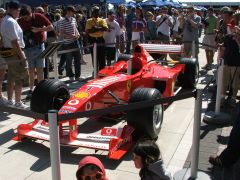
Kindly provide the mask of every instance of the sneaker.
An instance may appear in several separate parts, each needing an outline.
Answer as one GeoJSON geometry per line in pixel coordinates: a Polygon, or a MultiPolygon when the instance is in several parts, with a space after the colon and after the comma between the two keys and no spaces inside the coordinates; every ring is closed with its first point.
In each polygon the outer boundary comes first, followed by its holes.
{"type": "Polygon", "coordinates": [[[32,95],[32,90],[29,90],[27,96],[26,95],[26,100],[27,100],[31,99],[32,95]]]}
{"type": "Polygon", "coordinates": [[[88,63],[86,61],[82,60],[81,59],[81,63],[82,65],[86,65],[88,63]]]}
{"type": "Polygon", "coordinates": [[[21,101],[20,102],[16,102],[15,105],[16,108],[27,109],[30,107],[26,105],[21,101]]]}
{"type": "Polygon", "coordinates": [[[12,100],[8,100],[7,103],[8,106],[13,106],[15,103],[15,101],[11,99],[12,100]]]}
{"type": "Polygon", "coordinates": [[[74,81],[74,77],[69,77],[70,82],[71,81],[74,81]]]}
{"type": "Polygon", "coordinates": [[[7,98],[3,96],[1,97],[0,98],[0,105],[7,105],[8,100],[7,99],[7,98]]]}
{"type": "Polygon", "coordinates": [[[78,77],[77,77],[74,79],[77,81],[81,81],[85,79],[78,77]]]}
{"type": "Polygon", "coordinates": [[[210,156],[209,159],[209,163],[210,163],[215,166],[222,167],[223,167],[223,165],[220,158],[217,156],[210,156]]]}
{"type": "Polygon", "coordinates": [[[202,67],[202,69],[209,70],[213,69],[211,68],[211,64],[206,64],[206,65],[202,67]]]}

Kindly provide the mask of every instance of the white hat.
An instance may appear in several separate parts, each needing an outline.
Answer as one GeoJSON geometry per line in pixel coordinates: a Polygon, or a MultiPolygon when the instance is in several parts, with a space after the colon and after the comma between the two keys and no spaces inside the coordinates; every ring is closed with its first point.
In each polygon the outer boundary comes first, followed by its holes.
{"type": "Polygon", "coordinates": [[[3,14],[7,11],[5,9],[1,8],[0,9],[0,14],[3,14]]]}

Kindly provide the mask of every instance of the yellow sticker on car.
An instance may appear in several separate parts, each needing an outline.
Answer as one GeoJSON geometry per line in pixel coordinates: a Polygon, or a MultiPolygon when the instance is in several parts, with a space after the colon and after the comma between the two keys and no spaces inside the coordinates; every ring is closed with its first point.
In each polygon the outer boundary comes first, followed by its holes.
{"type": "Polygon", "coordinates": [[[85,99],[91,96],[90,95],[87,91],[80,91],[82,92],[78,92],[74,95],[75,97],[76,98],[81,99],[85,99]]]}

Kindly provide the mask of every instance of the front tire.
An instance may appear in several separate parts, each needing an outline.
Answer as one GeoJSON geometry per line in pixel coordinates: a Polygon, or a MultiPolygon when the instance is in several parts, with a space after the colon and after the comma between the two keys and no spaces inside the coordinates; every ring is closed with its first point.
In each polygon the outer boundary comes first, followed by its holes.
{"type": "Polygon", "coordinates": [[[59,110],[65,102],[66,102],[70,95],[67,86],[62,81],[56,80],[42,80],[35,88],[32,94],[31,102],[30,107],[32,111],[40,113],[46,113],[49,111],[47,110],[54,109],[59,110]]]}
{"type": "MultiPolygon", "coordinates": [[[[150,107],[146,107],[148,108],[134,110],[127,113],[127,123],[135,128],[135,138],[140,138],[138,137],[144,136],[152,139],[156,139],[158,136],[159,132],[160,132],[163,119],[163,106],[164,105],[161,104],[150,107]]],[[[152,100],[156,99],[161,98],[161,94],[159,90],[152,88],[136,88],[131,95],[129,102],[130,103],[138,102],[141,101],[152,100]]]]}

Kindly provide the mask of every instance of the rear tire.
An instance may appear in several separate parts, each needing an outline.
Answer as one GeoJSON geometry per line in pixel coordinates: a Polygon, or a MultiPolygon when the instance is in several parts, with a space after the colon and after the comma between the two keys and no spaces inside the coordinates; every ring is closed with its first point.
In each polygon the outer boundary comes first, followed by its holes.
{"type": "Polygon", "coordinates": [[[54,109],[59,110],[65,102],[66,102],[70,95],[66,85],[61,81],[57,80],[42,80],[35,88],[32,94],[31,103],[30,107],[32,111],[40,113],[46,113],[49,111],[47,110],[54,109]],[[60,103],[59,99],[63,99],[62,100],[60,103]]]}
{"type": "Polygon", "coordinates": [[[185,64],[185,69],[183,75],[181,72],[178,77],[178,81],[179,85],[183,87],[184,88],[195,88],[197,84],[199,76],[199,68],[198,61],[196,59],[190,58],[182,58],[180,61],[181,64],[185,64]]]}
{"type": "MultiPolygon", "coordinates": [[[[163,106],[164,105],[161,104],[150,107],[146,107],[148,108],[134,110],[127,113],[127,121],[128,125],[133,126],[135,129],[134,138],[136,139],[142,136],[153,139],[157,139],[159,132],[160,132],[163,119],[163,106]]],[[[131,103],[148,100],[152,100],[156,99],[161,98],[161,94],[159,90],[152,88],[136,88],[131,95],[129,102],[130,103],[131,103]]]]}

